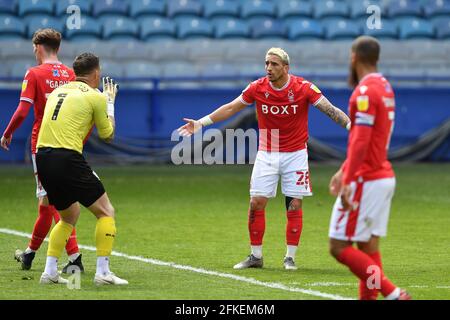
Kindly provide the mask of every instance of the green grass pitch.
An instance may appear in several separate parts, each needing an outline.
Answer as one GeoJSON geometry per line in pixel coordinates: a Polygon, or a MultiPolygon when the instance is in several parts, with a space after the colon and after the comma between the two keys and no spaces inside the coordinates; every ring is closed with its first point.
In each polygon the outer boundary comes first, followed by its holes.
{"type": "MultiPolygon", "coordinates": [[[[132,256],[138,256],[257,280],[342,297],[357,298],[357,282],[355,277],[328,254],[328,227],[333,200],[327,191],[328,181],[337,166],[311,165],[311,174],[314,196],[304,200],[304,227],[297,259],[299,271],[283,271],[282,262],[285,251],[285,215],[284,200],[281,194],[270,202],[267,209],[266,232],[264,240],[265,269],[234,271],[232,266],[244,258],[249,252],[247,226],[248,190],[251,166],[217,166],[93,167],[100,176],[115,207],[118,232],[114,250],[132,256]]],[[[255,299],[323,299],[327,297],[267,287],[237,280],[133,260],[115,256],[111,258],[112,271],[130,281],[128,287],[95,287],[92,282],[95,270],[95,251],[82,250],[86,272],[82,275],[81,290],[70,290],[64,286],[39,286],[38,281],[44,266],[47,243],[43,244],[30,271],[22,271],[13,259],[15,248],[25,249],[28,239],[0,232],[0,299],[255,299]]],[[[382,240],[382,253],[385,272],[396,284],[407,289],[415,299],[450,299],[450,164],[396,165],[397,189],[393,204],[387,238],[382,240]]],[[[31,167],[4,167],[0,168],[0,228],[31,233],[37,212],[37,203],[34,197],[35,186],[31,167]]],[[[77,227],[79,244],[94,246],[95,217],[83,208],[77,227]]],[[[67,260],[64,252],[60,265],[67,260]]]]}

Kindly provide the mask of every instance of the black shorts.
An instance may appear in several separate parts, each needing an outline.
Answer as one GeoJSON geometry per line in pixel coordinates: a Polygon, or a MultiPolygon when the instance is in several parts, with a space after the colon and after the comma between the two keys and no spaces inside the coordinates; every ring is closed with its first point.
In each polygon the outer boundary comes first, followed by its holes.
{"type": "Polygon", "coordinates": [[[71,206],[74,202],[80,202],[84,207],[89,207],[102,196],[105,192],[103,185],[96,175],[93,172],[82,155],[75,151],[66,149],[39,148],[36,157],[36,161],[38,176],[43,186],[47,193],[49,203],[55,206],[57,210],[64,210],[71,206]]]}

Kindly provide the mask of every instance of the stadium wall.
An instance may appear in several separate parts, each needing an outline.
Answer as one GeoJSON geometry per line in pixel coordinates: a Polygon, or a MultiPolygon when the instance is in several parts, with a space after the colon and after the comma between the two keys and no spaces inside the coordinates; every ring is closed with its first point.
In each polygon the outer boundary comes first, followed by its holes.
{"type": "MultiPolygon", "coordinates": [[[[118,96],[116,106],[117,137],[128,139],[157,139],[169,141],[172,132],[182,124],[182,117],[198,118],[210,112],[215,108],[233,99],[240,94],[240,89],[165,89],[155,90],[133,89],[123,89],[118,96]]],[[[398,88],[396,91],[397,103],[396,122],[391,144],[392,148],[396,148],[412,145],[426,133],[450,120],[450,90],[437,88],[398,88]]],[[[347,136],[346,131],[335,125],[324,115],[316,110],[310,109],[309,115],[310,119],[309,128],[312,137],[344,153],[347,136]]],[[[29,148],[29,139],[33,118],[31,113],[22,125],[14,134],[12,145],[9,152],[0,152],[0,163],[15,163],[28,162],[29,148]]],[[[1,89],[0,94],[2,98],[2,111],[0,115],[0,129],[4,130],[17,105],[20,92],[17,90],[1,89]]],[[[321,88],[325,95],[336,105],[346,111],[351,90],[341,89],[321,88]]],[[[450,161],[450,136],[447,131],[445,139],[424,159],[431,161],[450,161]]],[[[404,156],[401,160],[409,160],[404,156]]]]}

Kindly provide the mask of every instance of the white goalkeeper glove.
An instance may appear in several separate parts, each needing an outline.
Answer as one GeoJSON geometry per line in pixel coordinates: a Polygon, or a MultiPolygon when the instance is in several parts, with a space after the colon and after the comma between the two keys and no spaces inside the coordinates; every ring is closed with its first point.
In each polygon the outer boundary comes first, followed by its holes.
{"type": "Polygon", "coordinates": [[[103,88],[103,94],[106,96],[107,100],[107,112],[109,116],[114,116],[114,104],[116,96],[118,92],[119,86],[115,83],[113,79],[109,77],[104,77],[102,78],[103,88]]]}

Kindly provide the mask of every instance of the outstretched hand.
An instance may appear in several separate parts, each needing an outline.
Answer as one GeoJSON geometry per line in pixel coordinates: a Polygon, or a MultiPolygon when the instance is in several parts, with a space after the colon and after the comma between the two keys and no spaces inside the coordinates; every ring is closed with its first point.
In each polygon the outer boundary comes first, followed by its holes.
{"type": "Polygon", "coordinates": [[[202,125],[199,121],[191,119],[186,118],[182,119],[186,122],[188,122],[186,124],[177,129],[178,133],[182,136],[189,137],[196,132],[202,127],[202,125]]]}
{"type": "Polygon", "coordinates": [[[12,140],[12,136],[11,136],[8,138],[7,139],[4,135],[3,137],[2,135],[0,144],[1,148],[2,148],[8,151],[9,151],[9,146],[12,140]]]}

